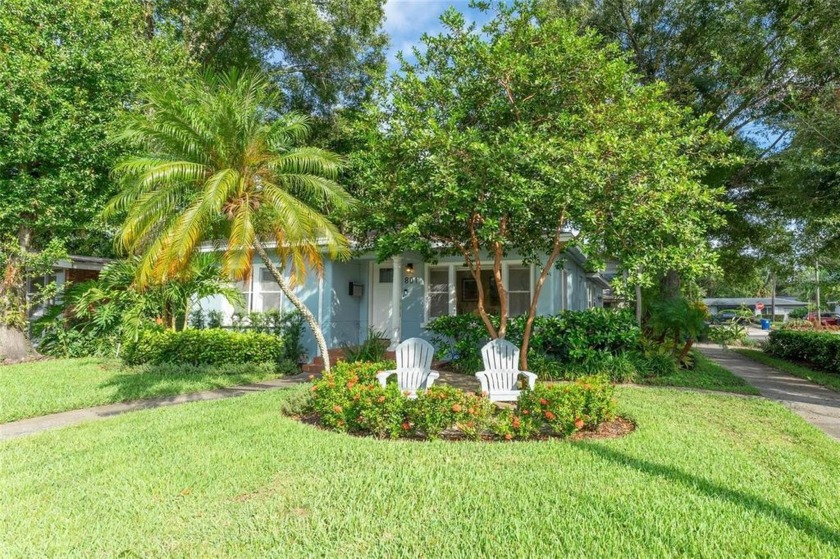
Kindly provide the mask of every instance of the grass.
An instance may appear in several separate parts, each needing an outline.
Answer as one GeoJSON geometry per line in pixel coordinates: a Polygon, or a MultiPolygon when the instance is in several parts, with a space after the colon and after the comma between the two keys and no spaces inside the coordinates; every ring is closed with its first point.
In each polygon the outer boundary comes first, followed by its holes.
{"type": "Polygon", "coordinates": [[[745,357],[787,373],[797,377],[805,379],[836,391],[840,391],[840,375],[830,373],[818,370],[804,365],[791,362],[766,353],[760,350],[735,348],[734,351],[745,357]]]}
{"type": "Polygon", "coordinates": [[[46,360],[0,367],[0,393],[2,400],[0,407],[0,423],[41,415],[99,405],[147,398],[167,396],[254,382],[278,376],[270,366],[252,365],[216,367],[164,366],[160,367],[124,368],[116,361],[93,358],[46,360]]]}
{"type": "Polygon", "coordinates": [[[681,369],[670,375],[639,379],[639,384],[658,386],[668,386],[718,391],[754,395],[758,395],[759,391],[742,379],[696,351],[693,354],[695,361],[695,368],[690,370],[681,369]]]}
{"type": "Polygon", "coordinates": [[[619,387],[619,411],[637,421],[638,431],[622,439],[580,442],[476,443],[375,441],[322,431],[278,414],[283,401],[307,391],[302,388],[265,392],[239,398],[144,411],[0,444],[4,474],[0,479],[0,548],[9,556],[104,557],[677,557],[839,557],[840,545],[840,446],[781,406],[765,400],[658,388],[619,387]]]}

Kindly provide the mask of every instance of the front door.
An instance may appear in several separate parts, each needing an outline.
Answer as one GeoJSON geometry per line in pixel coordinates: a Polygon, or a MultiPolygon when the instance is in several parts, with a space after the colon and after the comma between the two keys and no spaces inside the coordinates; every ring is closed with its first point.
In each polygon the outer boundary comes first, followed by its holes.
{"type": "Polygon", "coordinates": [[[393,264],[384,264],[380,265],[373,265],[373,282],[372,299],[371,326],[386,337],[390,337],[393,329],[391,320],[392,312],[392,295],[394,275],[393,264]]]}

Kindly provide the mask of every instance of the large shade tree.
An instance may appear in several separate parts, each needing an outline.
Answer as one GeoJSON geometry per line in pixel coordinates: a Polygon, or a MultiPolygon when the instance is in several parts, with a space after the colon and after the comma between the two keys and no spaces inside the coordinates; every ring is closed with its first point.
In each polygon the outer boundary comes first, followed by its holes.
{"type": "MultiPolygon", "coordinates": [[[[20,358],[33,351],[25,335],[28,312],[26,301],[27,280],[43,267],[31,265],[37,251],[55,255],[54,248],[63,244],[70,253],[93,254],[109,252],[109,233],[97,215],[114,191],[108,173],[122,149],[107,140],[113,121],[132,106],[134,94],[145,80],[163,80],[178,73],[186,64],[186,53],[166,35],[145,40],[141,32],[144,13],[134,0],[58,0],[52,3],[32,0],[5,0],[0,9],[0,240],[3,264],[3,286],[0,290],[0,327],[6,330],[0,341],[0,353],[20,358]]],[[[46,262],[48,272],[53,263],[46,262]]]]}
{"type": "Polygon", "coordinates": [[[825,161],[820,148],[833,149],[826,138],[817,133],[827,122],[824,106],[831,104],[840,82],[840,3],[831,0],[569,0],[544,0],[545,5],[562,16],[574,15],[584,28],[594,29],[625,51],[645,81],[663,80],[668,86],[667,96],[702,115],[710,114],[709,127],[727,132],[733,139],[732,147],[742,154],[742,164],[723,172],[711,173],[703,180],[711,185],[724,185],[737,211],[726,212],[726,222],[713,232],[728,283],[737,283],[757,270],[763,273],[789,251],[775,242],[780,218],[788,220],[784,228],[803,231],[823,218],[814,208],[813,199],[824,200],[826,182],[817,187],[814,174],[825,161]]]}
{"type": "Polygon", "coordinates": [[[207,241],[222,252],[222,272],[235,281],[250,277],[255,251],[291,303],[301,312],[313,333],[328,370],[329,358],[320,325],[293,288],[308,273],[321,273],[325,251],[332,258],[348,256],[348,242],[326,215],[333,210],[346,210],[354,201],[334,180],[343,161],[336,154],[304,145],[309,129],[309,118],[294,114],[277,114],[270,108],[278,106],[277,94],[266,77],[259,73],[231,71],[225,74],[209,73],[176,86],[150,90],[144,110],[131,118],[122,136],[125,141],[136,143],[138,154],[117,164],[114,172],[124,188],[106,207],[107,215],[126,214],[117,238],[121,249],[142,255],[136,276],[140,287],[181,274],[207,241]],[[276,263],[269,254],[269,243],[275,245],[276,263]]]}
{"type": "Polygon", "coordinates": [[[140,0],[146,15],[144,32],[150,37],[172,35],[184,45],[193,60],[206,67],[224,70],[231,67],[262,68],[285,93],[284,108],[327,114],[338,104],[344,107],[353,106],[367,98],[370,83],[384,72],[384,49],[388,39],[381,29],[384,13],[382,0],[140,0]]]}
{"type": "Polygon", "coordinates": [[[462,256],[479,286],[478,310],[492,338],[505,336],[508,310],[503,303],[499,328],[494,327],[484,307],[481,270],[491,268],[502,303],[507,299],[501,263],[504,256],[515,252],[538,269],[521,355],[526,367],[528,343],[541,288],[566,249],[576,245],[596,261],[609,256],[619,260],[633,282],[644,284],[670,267],[695,277],[714,262],[704,237],[722,206],[720,190],[703,187],[698,180],[724,140],[665,98],[661,84],[643,85],[616,47],[601,47],[601,38],[592,32],[580,34],[575,24],[552,16],[550,12],[528,2],[499,8],[495,18],[480,30],[468,24],[453,8],[443,16],[444,33],[424,38],[425,52],[416,51],[416,64],[404,63],[383,97],[384,108],[368,127],[368,147],[358,153],[357,197],[367,200],[364,225],[381,258],[409,248],[430,252],[441,245],[462,256]]]}

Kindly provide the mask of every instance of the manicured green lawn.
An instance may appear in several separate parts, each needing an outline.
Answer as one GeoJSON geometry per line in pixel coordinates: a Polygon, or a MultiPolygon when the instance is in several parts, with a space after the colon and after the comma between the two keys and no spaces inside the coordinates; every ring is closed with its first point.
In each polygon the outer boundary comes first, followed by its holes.
{"type": "Polygon", "coordinates": [[[268,366],[231,366],[223,368],[200,368],[185,366],[148,367],[131,369],[123,368],[118,362],[93,358],[47,360],[0,367],[0,424],[24,418],[103,404],[179,394],[258,381],[277,376],[268,366]]]}
{"type": "Polygon", "coordinates": [[[840,446],[781,406],[762,399],[642,387],[619,388],[620,411],[636,420],[639,430],[623,439],[580,442],[476,443],[378,441],[325,432],[280,415],[280,402],[308,389],[304,386],[290,391],[271,391],[238,398],[144,411],[0,444],[0,547],[7,556],[106,557],[778,557],[837,558],[840,551],[840,446]]]}
{"type": "Polygon", "coordinates": [[[728,370],[707,358],[698,352],[694,352],[695,368],[691,370],[681,369],[673,374],[665,376],[639,379],[640,384],[656,386],[668,386],[709,390],[755,395],[759,394],[758,390],[739,377],[735,376],[728,370]]]}
{"type": "Polygon", "coordinates": [[[840,375],[829,373],[811,368],[801,364],[793,363],[766,353],[760,350],[735,348],[734,351],[745,357],[798,377],[805,379],[833,390],[840,391],[840,375]]]}

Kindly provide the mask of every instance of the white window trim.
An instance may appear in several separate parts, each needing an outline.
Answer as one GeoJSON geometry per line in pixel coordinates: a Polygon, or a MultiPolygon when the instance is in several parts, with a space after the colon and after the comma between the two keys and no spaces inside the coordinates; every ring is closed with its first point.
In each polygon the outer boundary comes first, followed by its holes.
{"type": "MultiPolygon", "coordinates": [[[[431,268],[439,269],[444,268],[448,268],[449,296],[449,310],[448,315],[453,316],[457,315],[457,271],[459,264],[454,263],[436,264],[424,264],[424,283],[423,288],[424,310],[424,319],[421,327],[425,328],[426,324],[431,321],[430,314],[431,295],[429,289],[431,268]]],[[[502,277],[503,283],[507,286],[509,282],[509,271],[510,267],[519,268],[528,268],[529,272],[530,288],[529,294],[532,299],[535,288],[535,267],[533,264],[527,265],[523,264],[521,260],[512,259],[502,261],[502,277]]],[[[506,294],[509,304],[509,293],[506,294]]]]}

